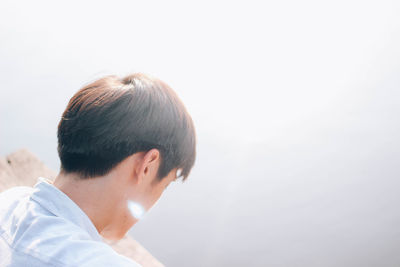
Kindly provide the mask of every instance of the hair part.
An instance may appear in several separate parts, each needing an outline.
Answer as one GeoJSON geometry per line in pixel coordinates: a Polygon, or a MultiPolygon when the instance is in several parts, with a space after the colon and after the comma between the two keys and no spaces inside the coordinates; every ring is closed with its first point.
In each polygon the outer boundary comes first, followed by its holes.
{"type": "Polygon", "coordinates": [[[137,152],[148,151],[154,148],[160,150],[161,162],[157,178],[162,179],[174,168],[180,169],[183,180],[187,178],[194,164],[196,155],[196,138],[193,122],[185,107],[174,91],[165,83],[160,80],[144,74],[137,73],[121,78],[114,76],[105,77],[87,85],[78,91],[70,100],[63,114],[58,126],[58,152],[61,162],[61,171],[68,173],[78,173],[83,179],[105,175],[127,157],[137,152]]]}

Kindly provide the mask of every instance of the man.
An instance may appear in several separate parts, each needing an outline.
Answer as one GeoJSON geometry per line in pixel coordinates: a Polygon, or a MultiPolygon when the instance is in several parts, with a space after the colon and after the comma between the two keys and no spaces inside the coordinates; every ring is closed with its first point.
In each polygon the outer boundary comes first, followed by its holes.
{"type": "Polygon", "coordinates": [[[180,176],[186,180],[195,161],[195,133],[192,120],[181,101],[170,87],[160,80],[141,74],[134,74],[121,79],[113,76],[100,79],[84,87],[73,96],[63,114],[58,127],[58,152],[61,163],[60,171],[53,183],[41,177],[34,188],[22,187],[15,187],[0,194],[0,266],[139,266],[131,260],[113,251],[111,247],[102,242],[101,237],[116,240],[121,239],[143,214],[151,208],[159,198],[166,187],[180,176]]]}

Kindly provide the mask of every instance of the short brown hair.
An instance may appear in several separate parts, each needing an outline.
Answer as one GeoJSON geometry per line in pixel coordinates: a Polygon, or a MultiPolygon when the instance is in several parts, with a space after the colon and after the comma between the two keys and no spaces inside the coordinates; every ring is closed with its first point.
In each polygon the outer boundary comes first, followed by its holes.
{"type": "Polygon", "coordinates": [[[160,179],[166,176],[172,169],[177,168],[182,170],[181,175],[185,180],[194,164],[196,153],[196,138],[193,122],[185,107],[174,91],[165,83],[158,79],[140,73],[121,78],[114,76],[104,77],[80,89],[71,99],[58,125],[58,152],[61,162],[61,171],[68,173],[79,173],[82,178],[88,178],[105,175],[125,158],[137,152],[149,150],[155,148],[160,151],[161,161],[158,175],[160,179]]]}

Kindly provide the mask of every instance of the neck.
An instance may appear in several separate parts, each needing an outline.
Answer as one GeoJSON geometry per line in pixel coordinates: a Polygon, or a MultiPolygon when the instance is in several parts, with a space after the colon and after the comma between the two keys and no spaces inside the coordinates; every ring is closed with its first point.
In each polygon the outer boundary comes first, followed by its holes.
{"type": "Polygon", "coordinates": [[[111,194],[110,181],[111,177],[106,176],[87,179],[82,179],[78,176],[74,174],[66,174],[60,173],[56,178],[53,184],[56,187],[64,193],[80,207],[90,219],[100,234],[111,222],[110,217],[112,219],[114,202],[111,194]]]}

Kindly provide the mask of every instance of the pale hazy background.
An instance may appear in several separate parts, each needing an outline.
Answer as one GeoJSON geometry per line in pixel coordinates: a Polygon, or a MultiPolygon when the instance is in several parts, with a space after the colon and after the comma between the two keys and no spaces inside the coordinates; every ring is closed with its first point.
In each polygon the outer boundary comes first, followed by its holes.
{"type": "Polygon", "coordinates": [[[157,206],[130,233],[167,266],[272,266],[337,267],[400,266],[400,151],[400,1],[388,1],[294,1],[53,1],[1,1],[0,9],[0,154],[4,155],[24,146],[37,155],[50,167],[57,170],[59,166],[56,150],[56,126],[69,98],[84,84],[108,74],[124,75],[133,72],[144,72],[157,76],[171,85],[184,101],[195,122],[198,135],[198,160],[187,183],[170,186],[157,206]]]}

